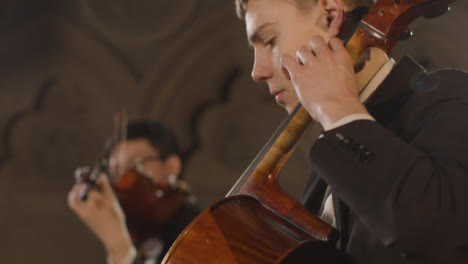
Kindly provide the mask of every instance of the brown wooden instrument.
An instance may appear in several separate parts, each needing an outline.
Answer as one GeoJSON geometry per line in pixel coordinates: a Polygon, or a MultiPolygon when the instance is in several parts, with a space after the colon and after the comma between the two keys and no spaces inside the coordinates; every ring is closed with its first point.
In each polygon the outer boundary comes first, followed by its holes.
{"type": "Polygon", "coordinates": [[[113,188],[122,208],[125,213],[127,226],[132,237],[134,244],[138,246],[141,243],[150,238],[159,236],[171,219],[182,207],[186,198],[188,187],[183,181],[166,182],[156,183],[150,178],[146,176],[135,168],[132,168],[123,175],[116,184],[113,184],[113,188]]]}
{"type": "MultiPolygon", "coordinates": [[[[182,207],[187,197],[189,189],[188,184],[181,180],[175,178],[171,178],[167,181],[163,182],[156,182],[139,169],[138,164],[135,167],[127,168],[126,171],[117,171],[117,181],[110,180],[113,189],[125,215],[126,223],[134,244],[139,247],[141,243],[150,238],[157,237],[161,234],[170,221],[182,207]]],[[[108,159],[102,159],[91,171],[88,167],[78,168],[75,174],[77,181],[86,183],[87,187],[81,195],[81,200],[86,200],[89,191],[93,188],[99,190],[98,176],[102,173],[109,177],[108,159]]],[[[113,140],[114,144],[126,142],[126,137],[127,121],[125,113],[117,113],[114,118],[114,127],[113,140]]]]}
{"type": "MultiPolygon", "coordinates": [[[[189,188],[187,184],[183,181],[179,180],[172,182],[166,182],[156,183],[150,177],[146,176],[136,168],[132,168],[122,175],[117,183],[112,183],[112,187],[121,206],[125,214],[127,227],[134,243],[137,247],[143,242],[150,238],[157,237],[164,231],[169,222],[176,214],[181,209],[188,194],[189,188]]],[[[89,191],[93,188],[99,190],[99,184],[97,180],[99,173],[107,173],[104,161],[97,166],[91,170],[87,167],[78,168],[75,174],[78,182],[82,182],[87,184],[88,188],[81,196],[81,200],[86,200],[89,191]]]]}
{"type": "MultiPolygon", "coordinates": [[[[340,263],[339,257],[333,254],[337,236],[336,231],[281,190],[278,180],[278,174],[292,152],[296,143],[312,120],[304,108],[298,106],[282,125],[225,198],[206,209],[184,230],[167,254],[163,262],[167,264],[216,263],[311,263],[312,259],[316,263],[340,263]]],[[[407,31],[407,25],[419,16],[433,17],[447,11],[449,4],[456,0],[378,0],[360,22],[346,46],[355,64],[368,47],[377,47],[389,54],[398,39],[407,31]]]]}

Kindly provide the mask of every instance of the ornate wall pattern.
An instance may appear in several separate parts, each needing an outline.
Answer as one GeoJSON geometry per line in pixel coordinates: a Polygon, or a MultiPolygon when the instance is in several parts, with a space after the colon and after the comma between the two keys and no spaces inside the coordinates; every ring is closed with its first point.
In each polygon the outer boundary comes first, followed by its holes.
{"type": "MultiPolygon", "coordinates": [[[[0,263],[103,263],[105,259],[101,246],[66,206],[66,196],[73,183],[72,174],[75,167],[85,164],[91,164],[101,156],[103,139],[111,132],[111,114],[123,108],[127,109],[131,119],[159,119],[171,126],[179,136],[186,160],[185,176],[191,183],[203,206],[207,206],[224,195],[285,116],[262,85],[254,84],[250,79],[252,52],[248,49],[243,24],[236,18],[232,1],[202,0],[140,1],[122,0],[73,0],[69,1],[49,0],[4,0],[0,14],[0,163],[0,229],[5,238],[0,243],[0,263]]],[[[419,21],[414,27],[416,37],[395,50],[396,58],[408,52],[431,69],[448,66],[468,69],[468,54],[462,52],[468,41],[467,36],[459,33],[468,26],[465,16],[468,5],[460,1],[453,5],[453,12],[435,21],[419,21]]],[[[286,169],[281,183],[298,198],[306,175],[308,144],[303,141],[286,169]]]]}

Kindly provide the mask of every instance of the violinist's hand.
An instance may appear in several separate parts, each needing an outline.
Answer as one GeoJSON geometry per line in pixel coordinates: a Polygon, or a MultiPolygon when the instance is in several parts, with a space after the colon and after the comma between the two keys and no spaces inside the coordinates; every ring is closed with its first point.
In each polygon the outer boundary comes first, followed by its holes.
{"type": "Polygon", "coordinates": [[[302,105],[317,122],[321,123],[326,131],[332,124],[341,119],[352,114],[369,114],[360,101],[356,86],[356,81],[351,58],[341,41],[337,38],[332,38],[327,45],[322,37],[316,36],[309,42],[309,46],[303,46],[296,52],[297,60],[285,53],[281,58],[281,64],[287,78],[291,80],[296,90],[299,99],[302,105]]]}
{"type": "Polygon", "coordinates": [[[132,244],[128,229],[126,228],[125,217],[122,210],[106,176],[101,174],[98,179],[100,186],[100,191],[93,189],[89,191],[87,200],[83,201],[79,198],[86,186],[84,183],[77,182],[68,195],[68,202],[69,206],[79,217],[98,238],[104,246],[108,254],[109,262],[114,264],[123,263],[125,259],[130,259],[129,263],[135,258],[136,252],[132,244]]]}

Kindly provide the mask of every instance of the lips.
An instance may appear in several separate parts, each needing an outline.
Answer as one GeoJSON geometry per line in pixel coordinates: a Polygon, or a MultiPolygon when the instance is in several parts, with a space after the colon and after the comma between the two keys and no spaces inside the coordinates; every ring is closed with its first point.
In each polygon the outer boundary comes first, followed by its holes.
{"type": "Polygon", "coordinates": [[[281,93],[285,91],[284,90],[281,90],[277,91],[273,91],[272,90],[271,95],[275,97],[281,93]]]}
{"type": "Polygon", "coordinates": [[[282,95],[284,94],[285,90],[278,90],[280,91],[275,91],[271,92],[272,96],[274,96],[276,101],[277,101],[277,103],[281,102],[283,97],[282,95]]]}

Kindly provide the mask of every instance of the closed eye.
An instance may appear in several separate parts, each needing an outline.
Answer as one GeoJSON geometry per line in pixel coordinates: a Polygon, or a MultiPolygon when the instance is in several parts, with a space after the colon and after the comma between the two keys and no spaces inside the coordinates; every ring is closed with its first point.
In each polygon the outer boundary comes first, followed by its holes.
{"type": "Polygon", "coordinates": [[[273,38],[268,39],[268,41],[264,42],[264,45],[265,47],[269,46],[273,47],[275,45],[276,37],[271,37],[273,38]]]}

